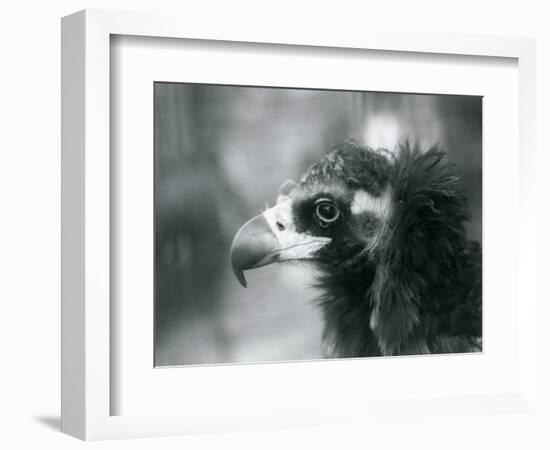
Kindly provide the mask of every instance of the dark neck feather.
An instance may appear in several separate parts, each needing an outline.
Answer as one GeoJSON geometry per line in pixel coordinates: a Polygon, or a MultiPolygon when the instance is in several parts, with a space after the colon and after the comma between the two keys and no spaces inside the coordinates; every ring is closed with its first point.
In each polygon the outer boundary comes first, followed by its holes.
{"type": "Polygon", "coordinates": [[[354,270],[340,266],[320,266],[321,274],[318,278],[318,286],[323,293],[319,300],[325,322],[324,340],[329,356],[336,357],[349,357],[372,356],[380,355],[380,351],[375,337],[369,325],[372,308],[369,292],[375,275],[374,270],[366,263],[362,267],[354,270]]]}

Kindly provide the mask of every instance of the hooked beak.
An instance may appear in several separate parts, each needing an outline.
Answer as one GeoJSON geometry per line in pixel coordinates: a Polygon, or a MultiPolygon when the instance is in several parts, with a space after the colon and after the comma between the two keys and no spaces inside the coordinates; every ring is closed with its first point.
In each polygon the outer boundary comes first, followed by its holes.
{"type": "Polygon", "coordinates": [[[243,287],[247,286],[246,280],[243,271],[272,263],[278,260],[280,247],[278,240],[271,230],[267,221],[263,215],[258,215],[247,222],[242,226],[235,236],[231,248],[231,259],[232,267],[236,277],[243,287]]]}
{"type": "Polygon", "coordinates": [[[283,261],[313,259],[317,251],[332,240],[326,237],[313,236],[306,233],[299,233],[295,231],[290,212],[291,207],[289,201],[285,201],[267,210],[262,214],[251,219],[242,226],[234,237],[231,249],[231,264],[236,277],[243,287],[248,286],[243,271],[283,261]]]}

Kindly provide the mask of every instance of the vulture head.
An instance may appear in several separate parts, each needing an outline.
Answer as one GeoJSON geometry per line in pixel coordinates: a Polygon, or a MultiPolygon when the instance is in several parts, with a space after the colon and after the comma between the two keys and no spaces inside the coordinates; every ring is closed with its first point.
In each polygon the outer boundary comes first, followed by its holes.
{"type": "Polygon", "coordinates": [[[481,262],[479,245],[466,242],[464,223],[469,219],[467,203],[456,168],[437,146],[423,150],[417,145],[402,144],[396,154],[361,146],[352,141],[342,143],[306,170],[298,183],[287,182],[282,185],[275,205],[245,223],[234,237],[231,249],[231,264],[238,281],[246,288],[245,271],[276,263],[299,261],[313,263],[319,270],[318,284],[322,292],[319,303],[323,311],[327,352],[332,356],[364,356],[466,351],[474,351],[480,348],[481,326],[481,262]]]}

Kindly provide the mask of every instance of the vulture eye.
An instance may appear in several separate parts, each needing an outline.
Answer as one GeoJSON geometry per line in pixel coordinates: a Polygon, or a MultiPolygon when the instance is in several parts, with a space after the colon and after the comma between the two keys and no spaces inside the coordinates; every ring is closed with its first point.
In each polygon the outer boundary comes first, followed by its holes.
{"type": "Polygon", "coordinates": [[[315,212],[317,216],[320,221],[320,225],[324,227],[328,227],[332,223],[339,219],[340,215],[340,211],[336,205],[333,201],[329,199],[324,198],[316,201],[315,204],[315,212]]]}

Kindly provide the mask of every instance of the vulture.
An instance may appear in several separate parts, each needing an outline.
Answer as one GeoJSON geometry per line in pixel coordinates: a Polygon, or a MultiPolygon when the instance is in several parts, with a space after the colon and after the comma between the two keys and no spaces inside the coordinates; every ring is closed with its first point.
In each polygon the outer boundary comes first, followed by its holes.
{"type": "Polygon", "coordinates": [[[244,271],[275,263],[298,261],[314,264],[317,269],[316,284],[322,292],[318,300],[324,322],[323,338],[329,357],[353,357],[474,352],[482,349],[482,266],[480,243],[467,240],[465,225],[471,218],[458,166],[450,161],[438,145],[426,148],[409,142],[400,143],[395,152],[360,145],[354,141],[345,141],[335,147],[319,161],[311,165],[301,177],[299,183],[287,182],[282,185],[275,205],[244,224],[234,237],[231,249],[231,264],[238,281],[246,288],[244,271]]]}

